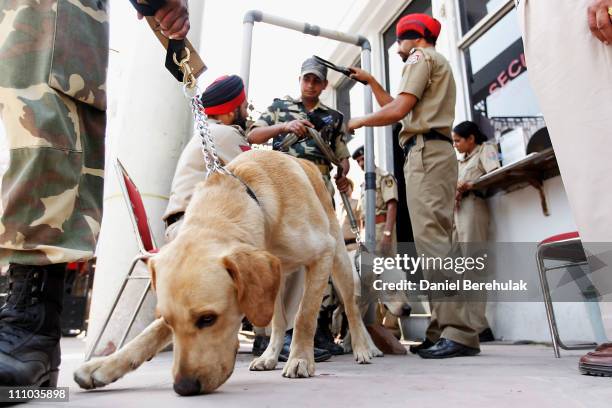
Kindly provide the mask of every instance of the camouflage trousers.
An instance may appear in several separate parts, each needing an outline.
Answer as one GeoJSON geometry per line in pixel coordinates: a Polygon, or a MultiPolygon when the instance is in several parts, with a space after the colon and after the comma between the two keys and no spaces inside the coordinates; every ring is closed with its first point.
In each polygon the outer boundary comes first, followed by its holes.
{"type": "Polygon", "coordinates": [[[0,264],[15,263],[37,265],[85,260],[92,257],[100,228],[102,208],[104,161],[104,140],[106,120],[105,78],[108,53],[108,26],[105,1],[96,2],[83,0],[0,1],[0,116],[7,135],[10,152],[10,163],[1,185],[2,213],[0,219],[0,264]]]}

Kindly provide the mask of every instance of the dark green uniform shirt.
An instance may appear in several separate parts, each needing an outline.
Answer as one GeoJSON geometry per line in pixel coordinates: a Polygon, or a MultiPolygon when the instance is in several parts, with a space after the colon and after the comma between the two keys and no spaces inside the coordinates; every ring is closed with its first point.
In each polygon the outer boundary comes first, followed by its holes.
{"type": "MultiPolygon", "coordinates": [[[[315,125],[315,130],[320,131],[328,125],[331,131],[322,134],[340,160],[350,157],[343,129],[343,115],[339,112],[326,106],[319,102],[315,108],[309,112],[305,107],[300,98],[295,99],[288,96],[283,99],[277,98],[251,127],[251,129],[261,126],[270,126],[295,120],[304,119],[308,120],[315,125]]],[[[306,159],[318,165],[323,174],[329,174],[330,163],[311,138],[307,137],[295,143],[289,147],[288,153],[296,157],[306,159]],[[326,165],[328,170],[324,171],[326,165]]],[[[287,134],[281,134],[273,139],[273,150],[279,150],[287,134]]]]}

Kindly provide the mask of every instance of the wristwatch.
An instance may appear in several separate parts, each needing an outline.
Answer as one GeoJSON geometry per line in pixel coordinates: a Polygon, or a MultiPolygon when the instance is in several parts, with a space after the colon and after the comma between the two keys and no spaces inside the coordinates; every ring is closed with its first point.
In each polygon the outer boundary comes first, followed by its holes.
{"type": "Polygon", "coordinates": [[[388,237],[390,237],[392,234],[392,232],[388,230],[384,230],[386,231],[383,231],[383,234],[388,237]]]}

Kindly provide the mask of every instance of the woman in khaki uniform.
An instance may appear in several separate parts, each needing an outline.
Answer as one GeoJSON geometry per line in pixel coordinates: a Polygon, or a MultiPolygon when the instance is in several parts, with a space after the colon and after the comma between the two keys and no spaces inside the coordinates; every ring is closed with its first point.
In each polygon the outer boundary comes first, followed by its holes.
{"type": "MultiPolygon", "coordinates": [[[[454,219],[454,242],[461,244],[463,256],[469,256],[470,249],[466,243],[485,243],[488,239],[489,217],[488,206],[482,194],[478,191],[472,189],[473,182],[485,174],[499,167],[498,155],[496,145],[486,142],[487,138],[473,122],[465,121],[455,127],[452,134],[454,147],[460,154],[459,159],[458,178],[454,219]]],[[[473,302],[469,305],[469,317],[474,329],[479,333],[480,341],[493,341],[494,337],[485,315],[486,307],[486,302],[473,302]]]]}

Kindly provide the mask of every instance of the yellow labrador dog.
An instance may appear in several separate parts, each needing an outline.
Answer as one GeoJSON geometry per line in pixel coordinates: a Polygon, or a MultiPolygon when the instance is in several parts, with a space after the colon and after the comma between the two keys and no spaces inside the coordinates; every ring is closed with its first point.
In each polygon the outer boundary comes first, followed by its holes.
{"type": "Polygon", "coordinates": [[[160,317],[123,348],[109,356],[87,362],[74,373],[75,381],[84,389],[106,386],[139,366],[173,341],[174,345],[173,377],[175,391],[182,396],[211,392],[224,383],[232,373],[239,344],[237,336],[244,314],[254,325],[262,327],[272,322],[271,342],[264,353],[250,364],[251,371],[270,370],[276,368],[287,324],[283,311],[281,290],[286,274],[301,267],[306,267],[305,288],[296,317],[290,355],[283,369],[283,376],[293,378],[314,376],[313,340],[318,312],[330,273],[344,303],[352,335],[352,349],[357,363],[368,363],[372,357],[383,355],[373,343],[363,324],[355,300],[351,266],[331,200],[318,169],[312,163],[273,151],[252,150],[241,154],[226,167],[239,178],[215,172],[196,189],[178,236],[149,261],[149,267],[157,297],[157,311],[160,317]],[[255,193],[256,199],[248,194],[246,185],[255,193]]]}

